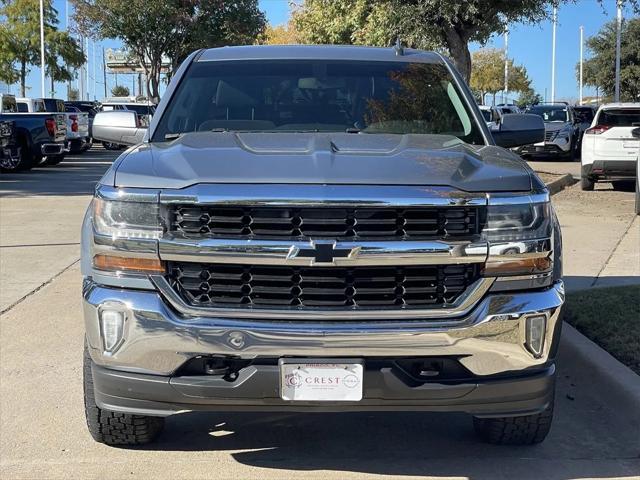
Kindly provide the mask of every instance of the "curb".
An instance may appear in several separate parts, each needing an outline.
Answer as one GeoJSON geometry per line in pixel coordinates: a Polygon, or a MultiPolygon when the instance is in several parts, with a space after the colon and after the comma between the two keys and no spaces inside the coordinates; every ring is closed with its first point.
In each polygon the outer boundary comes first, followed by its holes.
{"type": "MultiPolygon", "coordinates": [[[[565,174],[562,176],[554,180],[546,185],[546,186],[549,191],[550,195],[554,195],[565,189],[565,188],[578,182],[571,174],[565,174]]],[[[546,173],[545,171],[540,173],[546,173]]]]}
{"type": "Polygon", "coordinates": [[[563,322],[562,338],[564,347],[572,357],[576,357],[591,367],[594,378],[598,375],[603,381],[604,385],[599,385],[605,391],[615,391],[635,409],[640,405],[640,376],[619,361],[595,343],[583,335],[567,322],[563,322]]]}

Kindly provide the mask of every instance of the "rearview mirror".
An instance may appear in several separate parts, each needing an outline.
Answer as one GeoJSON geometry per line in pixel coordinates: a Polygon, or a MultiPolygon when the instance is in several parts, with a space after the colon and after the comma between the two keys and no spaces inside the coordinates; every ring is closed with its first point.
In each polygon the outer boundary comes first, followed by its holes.
{"type": "Polygon", "coordinates": [[[136,145],[142,141],[147,130],[146,126],[140,124],[136,112],[130,111],[108,111],[97,113],[94,119],[92,127],[92,134],[94,139],[111,143],[123,145],[136,145]]]}
{"type": "Polygon", "coordinates": [[[540,116],[532,114],[503,114],[499,130],[492,130],[492,134],[496,145],[506,148],[510,148],[519,146],[532,144],[544,141],[545,128],[543,120],[540,116]]]}

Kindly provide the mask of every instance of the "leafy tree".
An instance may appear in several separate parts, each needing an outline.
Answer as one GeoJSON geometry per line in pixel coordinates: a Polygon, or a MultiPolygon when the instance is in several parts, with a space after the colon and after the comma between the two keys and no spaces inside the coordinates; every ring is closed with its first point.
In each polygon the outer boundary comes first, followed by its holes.
{"type": "MultiPolygon", "coordinates": [[[[482,49],[473,53],[472,58],[472,69],[470,81],[470,87],[479,94],[480,99],[484,104],[484,98],[486,94],[493,94],[494,102],[496,93],[504,89],[504,76],[505,54],[503,50],[489,49],[482,49]]],[[[523,92],[529,90],[531,82],[524,67],[519,65],[515,65],[512,59],[507,59],[508,65],[508,85],[509,91],[518,92],[523,92]]]]}
{"type": "MultiPolygon", "coordinates": [[[[4,2],[0,8],[0,16],[5,19],[0,25],[0,60],[1,78],[5,81],[12,83],[18,79],[20,83],[20,92],[22,96],[26,96],[26,78],[29,71],[29,66],[40,64],[40,13],[38,0],[14,0],[10,2],[4,2]]],[[[45,60],[46,69],[53,82],[70,80],[74,77],[68,67],[78,67],[85,61],[85,57],[79,45],[68,33],[58,30],[57,10],[53,7],[51,0],[45,0],[44,5],[45,60]]]]}
{"type": "Polygon", "coordinates": [[[233,2],[218,0],[73,0],[76,9],[75,18],[81,32],[94,38],[107,38],[120,39],[143,70],[147,79],[147,92],[153,98],[158,99],[163,58],[169,57],[173,71],[191,51],[198,49],[234,44],[253,43],[263,29],[266,22],[264,14],[259,10],[257,0],[237,0],[233,2]]]}
{"type": "Polygon", "coordinates": [[[117,85],[111,89],[111,93],[113,96],[120,97],[125,97],[130,96],[130,91],[128,87],[123,85],[117,85]]]}
{"type": "Polygon", "coordinates": [[[288,24],[275,26],[267,25],[264,31],[257,41],[261,44],[276,45],[296,44],[301,43],[293,22],[286,23],[288,24]]]}
{"type": "Polygon", "coordinates": [[[67,96],[69,101],[76,101],[80,100],[79,90],[75,88],[70,88],[69,87],[67,96]]]}
{"type": "Polygon", "coordinates": [[[534,91],[533,88],[530,88],[521,92],[519,97],[516,103],[517,103],[518,107],[523,108],[527,106],[533,105],[537,105],[543,101],[543,97],[539,94],[534,91]]]}
{"type": "MultiPolygon", "coordinates": [[[[583,80],[586,85],[599,88],[603,95],[613,97],[615,90],[615,55],[616,33],[616,21],[605,24],[597,34],[586,40],[587,49],[592,53],[591,57],[583,63],[583,80]]],[[[640,102],[640,18],[633,18],[623,22],[621,33],[620,84],[620,101],[640,102]]],[[[579,64],[576,64],[576,76],[579,77],[579,64]]]]}
{"type": "Polygon", "coordinates": [[[536,23],[548,17],[553,0],[470,0],[462,1],[440,0],[305,0],[293,13],[293,20],[303,40],[309,43],[332,43],[369,44],[383,46],[391,45],[398,35],[410,47],[429,49],[440,49],[448,52],[465,80],[469,81],[471,73],[471,57],[469,49],[469,42],[486,43],[492,35],[503,32],[508,23],[536,23]]]}

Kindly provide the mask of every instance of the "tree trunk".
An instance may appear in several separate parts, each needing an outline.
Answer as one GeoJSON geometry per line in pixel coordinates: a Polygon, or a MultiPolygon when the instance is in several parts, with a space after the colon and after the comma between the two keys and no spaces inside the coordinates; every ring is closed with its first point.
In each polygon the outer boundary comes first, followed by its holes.
{"type": "Polygon", "coordinates": [[[20,64],[20,87],[21,97],[26,97],[26,61],[22,60],[20,64]]]}
{"type": "Polygon", "coordinates": [[[471,55],[468,46],[468,39],[459,31],[452,27],[447,27],[445,30],[445,42],[456,67],[467,84],[469,84],[471,72],[471,55]]]}

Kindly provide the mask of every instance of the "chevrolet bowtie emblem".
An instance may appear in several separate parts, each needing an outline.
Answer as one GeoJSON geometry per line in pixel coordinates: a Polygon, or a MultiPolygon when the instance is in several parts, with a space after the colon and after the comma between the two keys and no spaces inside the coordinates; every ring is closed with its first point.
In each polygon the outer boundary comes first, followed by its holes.
{"type": "Polygon", "coordinates": [[[313,242],[309,248],[302,247],[298,249],[297,253],[293,256],[297,258],[312,258],[314,263],[334,263],[334,258],[347,258],[352,255],[354,249],[350,248],[336,248],[336,243],[326,242],[313,242]]]}

